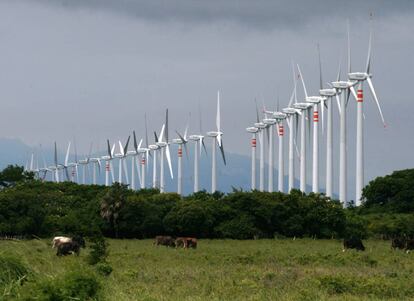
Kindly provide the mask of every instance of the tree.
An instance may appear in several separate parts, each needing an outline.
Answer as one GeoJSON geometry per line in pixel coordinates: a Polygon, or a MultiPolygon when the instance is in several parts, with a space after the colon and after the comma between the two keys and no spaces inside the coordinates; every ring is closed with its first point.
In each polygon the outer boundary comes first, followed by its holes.
{"type": "Polygon", "coordinates": [[[7,167],[0,172],[0,187],[7,187],[12,186],[17,182],[23,181],[26,180],[30,180],[34,178],[34,176],[33,172],[25,172],[23,167],[22,166],[14,165],[8,165],[7,167]]]}
{"type": "Polygon", "coordinates": [[[101,201],[100,211],[101,217],[109,223],[112,230],[117,239],[119,235],[118,230],[119,229],[118,224],[119,214],[125,204],[127,192],[127,187],[126,185],[115,182],[108,191],[103,197],[101,201]]]}

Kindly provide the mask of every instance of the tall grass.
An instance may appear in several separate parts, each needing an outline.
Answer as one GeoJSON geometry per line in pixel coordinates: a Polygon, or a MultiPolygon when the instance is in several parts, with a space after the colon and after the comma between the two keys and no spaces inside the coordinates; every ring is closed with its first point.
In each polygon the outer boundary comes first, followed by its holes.
{"type": "MultiPolygon", "coordinates": [[[[97,280],[98,291],[92,299],[122,300],[410,300],[414,299],[414,255],[391,250],[389,242],[381,241],[365,241],[366,252],[348,251],[343,253],[340,241],[303,239],[291,240],[277,240],[236,241],[232,240],[201,240],[197,250],[187,250],[153,246],[151,240],[109,240],[109,254],[107,261],[113,268],[111,275],[103,276],[86,264],[87,250],[79,256],[57,257],[47,241],[0,242],[0,249],[12,252],[23,260],[32,271],[36,277],[33,281],[40,283],[49,279],[59,281],[74,271],[83,271],[97,280]]],[[[30,283],[20,286],[21,293],[30,288],[30,283]]],[[[91,289],[95,288],[93,279],[91,289]]]]}

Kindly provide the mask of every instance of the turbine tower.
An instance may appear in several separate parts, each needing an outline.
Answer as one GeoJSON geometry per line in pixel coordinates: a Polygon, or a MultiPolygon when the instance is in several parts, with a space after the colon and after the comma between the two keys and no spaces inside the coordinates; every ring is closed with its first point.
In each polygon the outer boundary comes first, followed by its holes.
{"type": "Polygon", "coordinates": [[[184,146],[186,153],[187,159],[188,157],[188,151],[187,147],[188,139],[187,140],[188,125],[184,131],[184,135],[181,135],[177,130],[176,132],[179,137],[180,138],[173,139],[173,143],[177,144],[178,145],[178,149],[177,153],[178,157],[177,184],[177,193],[181,195],[182,193],[182,160],[183,146],[184,146]]]}
{"type": "MultiPolygon", "coordinates": [[[[347,125],[346,112],[347,105],[350,94],[350,90],[354,95],[355,93],[353,86],[358,82],[354,81],[340,81],[340,71],[339,69],[339,76],[337,81],[332,82],[332,86],[341,94],[340,101],[340,155],[339,178],[339,199],[344,206],[348,207],[347,190],[347,136],[346,129],[347,125]]],[[[351,65],[350,54],[349,25],[348,27],[348,73],[350,73],[351,65]]]]}
{"type": "Polygon", "coordinates": [[[273,117],[277,120],[277,124],[279,141],[278,163],[278,191],[280,192],[284,192],[284,142],[283,144],[284,128],[283,121],[287,118],[287,114],[278,111],[273,113],[273,117]]]}
{"type": "Polygon", "coordinates": [[[115,144],[113,144],[112,148],[111,148],[109,140],[107,138],[107,155],[102,156],[101,158],[104,162],[105,160],[105,186],[109,186],[109,173],[111,173],[112,177],[112,182],[114,182],[114,174],[112,161],[114,158],[114,156],[115,144]]]}
{"type": "MultiPolygon", "coordinates": [[[[272,118],[263,118],[263,123],[268,126],[269,139],[268,148],[269,146],[268,157],[268,192],[273,192],[273,185],[274,167],[273,169],[274,163],[273,144],[274,127],[273,127],[276,123],[276,119],[272,118]]],[[[265,111],[265,115],[267,114],[265,111]]]]}
{"type": "Polygon", "coordinates": [[[212,137],[212,176],[211,189],[211,193],[213,193],[217,191],[217,186],[216,161],[216,144],[219,146],[224,164],[226,165],[226,161],[224,151],[223,143],[222,138],[223,132],[221,132],[220,121],[220,93],[218,90],[217,97],[217,104],[216,127],[216,131],[213,131],[207,132],[207,136],[212,137]]]}
{"type": "Polygon", "coordinates": [[[115,158],[118,158],[118,164],[119,162],[118,169],[118,181],[121,185],[123,176],[122,178],[123,168],[126,181],[126,184],[129,184],[129,181],[128,172],[125,159],[127,154],[128,147],[130,139],[129,135],[124,147],[121,142],[122,141],[118,141],[119,145],[119,150],[120,152],[115,154],[115,158]]]}
{"type": "Polygon", "coordinates": [[[256,188],[256,142],[256,136],[259,130],[257,127],[250,127],[246,128],[246,131],[252,134],[251,143],[251,190],[255,190],[256,188]]]}
{"type": "Polygon", "coordinates": [[[256,123],[254,123],[254,128],[255,126],[258,130],[258,135],[260,147],[259,164],[259,191],[264,191],[264,176],[265,172],[264,159],[264,152],[265,148],[264,143],[264,132],[267,127],[268,126],[261,121],[260,121],[257,103],[256,104],[256,123]]]}
{"type": "Polygon", "coordinates": [[[312,163],[312,192],[317,193],[319,192],[319,125],[318,127],[319,119],[319,104],[321,104],[322,118],[322,122],[323,124],[324,115],[323,104],[326,98],[319,95],[317,96],[308,96],[304,80],[299,65],[298,66],[299,76],[300,76],[302,83],[305,95],[305,101],[313,105],[313,140],[312,163]]]}
{"type": "Polygon", "coordinates": [[[348,77],[350,81],[356,81],[358,85],[357,88],[357,125],[356,148],[356,195],[355,199],[356,205],[360,205],[362,196],[362,190],[364,186],[364,142],[363,105],[363,85],[364,81],[367,81],[369,88],[377,106],[382,121],[385,128],[386,125],[379,101],[373,86],[371,78],[372,74],[370,73],[371,55],[371,49],[372,31],[370,30],[368,53],[365,72],[352,72],[351,73],[349,69],[348,77]]]}
{"type": "Polygon", "coordinates": [[[165,123],[162,127],[159,140],[156,144],[160,149],[160,191],[161,193],[165,192],[165,187],[164,166],[164,156],[166,157],[170,173],[171,179],[173,179],[173,173],[172,169],[170,152],[169,148],[168,133],[168,108],[166,111],[166,119],[165,123]],[[164,138],[165,136],[165,140],[164,142],[164,138]]]}

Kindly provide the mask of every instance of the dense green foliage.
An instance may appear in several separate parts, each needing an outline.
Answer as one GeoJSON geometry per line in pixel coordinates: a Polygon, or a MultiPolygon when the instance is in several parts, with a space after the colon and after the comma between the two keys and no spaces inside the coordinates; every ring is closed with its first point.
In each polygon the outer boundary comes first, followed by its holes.
{"type": "Polygon", "coordinates": [[[203,191],[184,197],[171,193],[160,194],[158,190],[148,189],[137,191],[128,190],[127,186],[116,183],[110,187],[95,185],[79,185],[71,182],[59,183],[43,182],[29,179],[18,167],[9,166],[1,174],[11,174],[16,179],[19,172],[22,176],[15,184],[0,191],[0,235],[31,236],[49,237],[55,235],[79,234],[90,237],[95,237],[103,234],[107,237],[134,238],[147,238],[162,234],[193,236],[201,238],[228,238],[241,239],[283,237],[306,237],[325,238],[351,236],[370,237],[389,237],[405,234],[414,236],[414,170],[395,171],[391,176],[377,178],[364,189],[365,203],[357,208],[343,209],[339,202],[328,199],[322,194],[304,194],[294,189],[290,194],[259,192],[246,192],[235,190],[227,195],[219,192],[212,194],[203,191]]]}

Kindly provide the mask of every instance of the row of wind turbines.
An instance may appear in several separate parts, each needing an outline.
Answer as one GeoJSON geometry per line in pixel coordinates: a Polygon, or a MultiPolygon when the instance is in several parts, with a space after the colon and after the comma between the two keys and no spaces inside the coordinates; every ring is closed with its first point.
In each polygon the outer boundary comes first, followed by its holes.
{"type": "MultiPolygon", "coordinates": [[[[126,184],[133,190],[137,189],[136,183],[142,189],[150,187],[159,189],[161,193],[165,192],[165,163],[167,164],[170,178],[175,178],[172,166],[170,144],[177,144],[177,193],[182,195],[183,183],[183,170],[182,165],[183,147],[188,158],[188,150],[187,143],[191,141],[194,145],[194,170],[193,179],[194,183],[193,192],[199,192],[199,162],[203,148],[207,155],[207,150],[204,141],[205,137],[201,131],[197,134],[188,135],[188,124],[183,133],[176,131],[177,137],[170,140],[169,131],[168,108],[159,135],[154,130],[154,144],[149,144],[146,116],[145,120],[145,146],[143,138],[138,141],[135,131],[132,132],[132,150],[130,150],[131,134],[123,145],[121,141],[111,144],[108,138],[106,144],[106,154],[98,157],[92,157],[92,145],[86,158],[78,160],[77,152],[75,144],[75,154],[73,162],[69,162],[71,146],[71,142],[68,143],[64,163],[59,162],[56,141],[54,145],[54,157],[53,164],[48,166],[41,149],[39,153],[43,162],[43,167],[39,167],[39,154],[35,160],[35,153],[31,154],[24,170],[33,172],[38,179],[46,180],[49,173],[50,180],[55,182],[70,181],[82,184],[87,184],[87,173],[91,165],[92,169],[92,184],[97,184],[97,174],[100,173],[103,161],[105,168],[105,185],[108,186],[115,182],[126,184]],[[147,176],[150,167],[149,160],[152,159],[152,183],[147,183],[147,176]],[[113,161],[118,159],[118,179],[116,179],[113,161]],[[79,176],[79,167],[82,167],[82,177],[79,176]],[[128,170],[127,161],[130,161],[130,171],[128,170]],[[118,152],[114,151],[118,144],[118,152]],[[138,182],[135,180],[138,175],[138,182]],[[129,171],[131,176],[129,179],[129,171]]],[[[226,164],[223,142],[220,117],[220,92],[217,91],[217,100],[216,129],[205,134],[212,139],[211,152],[212,165],[211,192],[217,191],[217,165],[216,152],[218,147],[221,153],[222,161],[226,164]]]]}
{"type": "Polygon", "coordinates": [[[340,121],[339,134],[339,199],[345,206],[349,206],[350,202],[347,193],[347,112],[351,93],[357,106],[356,131],[356,173],[355,178],[356,192],[355,199],[356,205],[360,205],[364,183],[364,100],[363,93],[364,83],[367,83],[377,107],[385,128],[386,125],[380,104],[372,82],[371,61],[372,30],[370,29],[367,60],[364,71],[356,72],[351,70],[351,56],[349,23],[347,30],[347,44],[348,62],[347,79],[341,79],[341,64],[340,62],[336,79],[328,84],[328,89],[323,86],[322,70],[319,45],[318,46],[319,72],[319,91],[313,96],[308,95],[304,79],[299,65],[292,64],[294,86],[288,106],[280,110],[270,111],[263,108],[264,117],[260,119],[256,103],[256,121],[253,126],[246,128],[247,132],[252,133],[251,144],[251,190],[256,189],[256,136],[258,136],[260,145],[259,166],[259,191],[265,191],[265,133],[267,138],[268,156],[268,184],[267,191],[274,192],[273,168],[274,148],[273,135],[277,133],[279,149],[278,156],[278,191],[284,192],[284,177],[285,173],[284,164],[284,124],[286,123],[289,129],[288,146],[288,192],[295,187],[295,162],[299,161],[300,166],[299,170],[300,190],[306,192],[307,181],[306,177],[307,159],[308,153],[306,140],[312,138],[312,192],[319,193],[321,189],[319,170],[319,153],[320,111],[322,122],[321,131],[324,135],[324,111],[327,110],[326,133],[326,173],[325,192],[328,197],[333,197],[333,107],[335,98],[338,108],[340,121]],[[300,78],[306,99],[302,102],[297,101],[297,82],[300,78]],[[299,144],[296,137],[300,131],[300,139],[299,144]]]}

